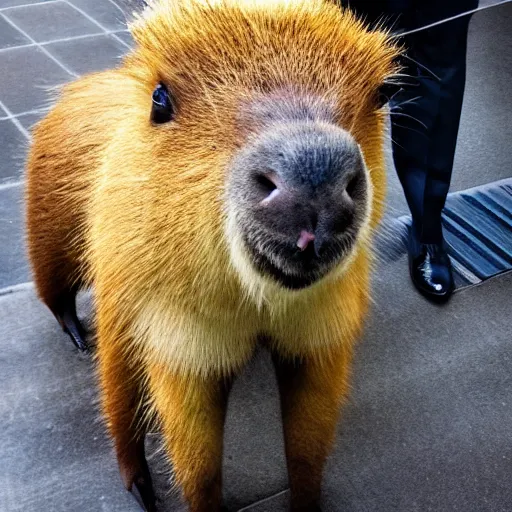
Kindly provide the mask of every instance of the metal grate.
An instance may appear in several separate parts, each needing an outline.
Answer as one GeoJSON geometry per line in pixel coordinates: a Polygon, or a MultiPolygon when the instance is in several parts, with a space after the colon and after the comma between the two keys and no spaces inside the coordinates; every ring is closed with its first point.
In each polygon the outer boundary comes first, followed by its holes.
{"type": "MultiPolygon", "coordinates": [[[[498,274],[512,270],[512,178],[507,179],[449,195],[443,213],[443,226],[449,253],[454,269],[456,286],[460,288],[472,284],[476,284],[498,274]]],[[[380,259],[386,261],[396,260],[406,253],[407,230],[411,220],[409,215],[387,220],[376,241],[377,253],[380,259]]]]}

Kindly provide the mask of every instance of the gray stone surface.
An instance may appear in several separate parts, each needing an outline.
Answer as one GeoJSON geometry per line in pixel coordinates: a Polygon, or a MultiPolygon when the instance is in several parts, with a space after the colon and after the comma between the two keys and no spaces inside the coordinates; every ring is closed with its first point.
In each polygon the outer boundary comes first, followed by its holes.
{"type": "Polygon", "coordinates": [[[47,106],[50,102],[49,87],[62,84],[69,81],[72,77],[37,47],[29,47],[25,48],[15,48],[0,52],[0,70],[0,99],[13,114],[18,114],[47,106]]]}
{"type": "Polygon", "coordinates": [[[33,128],[34,124],[44,117],[45,113],[44,111],[40,111],[42,112],[25,114],[19,116],[18,119],[24,128],[30,133],[30,130],[33,128]]]}
{"type": "Polygon", "coordinates": [[[87,0],[70,0],[71,3],[101,24],[102,26],[108,30],[120,30],[126,28],[126,16],[122,9],[118,7],[116,3],[110,0],[95,1],[87,0]]]}
{"type": "Polygon", "coordinates": [[[285,490],[263,500],[261,500],[241,509],[239,512],[272,512],[285,511],[287,512],[289,504],[289,490],[285,490]]]}
{"type": "Polygon", "coordinates": [[[23,5],[32,4],[56,1],[54,0],[0,0],[0,8],[5,8],[19,6],[23,5]]]}
{"type": "Polygon", "coordinates": [[[498,4],[503,3],[509,2],[511,0],[479,0],[478,5],[480,7],[492,7],[498,4]]]}
{"type": "Polygon", "coordinates": [[[121,38],[125,43],[131,47],[134,45],[134,41],[132,36],[130,32],[128,31],[122,31],[124,32],[120,32],[116,33],[117,37],[121,38]]]}
{"type": "Polygon", "coordinates": [[[10,24],[4,18],[0,18],[0,49],[10,48],[9,47],[22,45],[26,44],[30,44],[30,40],[28,39],[10,24]]]}
{"type": "Polygon", "coordinates": [[[15,125],[10,119],[0,120],[0,139],[2,143],[0,163],[0,185],[4,183],[18,180],[22,178],[24,163],[24,155],[28,144],[28,140],[24,135],[15,125]]]}
{"type": "Polygon", "coordinates": [[[139,510],[123,489],[109,442],[99,418],[91,361],[77,357],[64,335],[56,328],[55,321],[47,310],[34,300],[31,290],[0,297],[2,351],[0,355],[2,398],[0,402],[1,444],[3,469],[0,473],[0,509],[4,512],[34,512],[44,510],[59,512],[79,511],[90,512],[104,511],[121,512],[135,512],[139,510]]]}
{"type": "MultiPolygon", "coordinates": [[[[18,184],[13,186],[5,185],[0,188],[0,290],[9,286],[27,282],[31,279],[30,273],[25,251],[23,216],[23,193],[22,186],[18,184]]],[[[2,339],[0,335],[0,344],[2,339]]]]}
{"type": "Polygon", "coordinates": [[[70,69],[77,74],[81,75],[95,71],[103,70],[117,66],[120,62],[120,58],[124,55],[127,49],[123,44],[109,35],[92,36],[71,41],[66,41],[46,44],[45,48],[55,56],[70,69]]]}
{"type": "Polygon", "coordinates": [[[224,497],[231,510],[236,510],[281,491],[287,487],[287,477],[280,417],[280,411],[276,380],[268,352],[262,351],[235,382],[229,401],[225,433],[224,482],[224,497]]]}
{"type": "Polygon", "coordinates": [[[453,301],[445,308],[433,306],[413,292],[405,273],[400,271],[403,260],[383,269],[375,281],[375,305],[356,358],[352,397],[343,417],[337,447],[326,471],[324,511],[458,511],[493,512],[510,510],[512,491],[509,484],[512,438],[509,422],[512,413],[511,390],[512,359],[510,349],[512,326],[507,311],[512,285],[512,273],[456,294],[453,301]]]}
{"type": "Polygon", "coordinates": [[[66,2],[57,1],[23,7],[18,7],[3,11],[4,16],[14,22],[21,30],[25,32],[38,43],[74,36],[98,33],[101,29],[66,2]]]}

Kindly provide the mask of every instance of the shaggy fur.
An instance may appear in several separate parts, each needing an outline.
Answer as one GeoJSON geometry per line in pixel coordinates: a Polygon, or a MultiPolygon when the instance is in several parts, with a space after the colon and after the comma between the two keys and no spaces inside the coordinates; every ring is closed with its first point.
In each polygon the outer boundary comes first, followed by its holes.
{"type": "Polygon", "coordinates": [[[360,332],[368,305],[371,232],[381,218],[385,187],[383,146],[384,116],[377,106],[378,87],[397,71],[393,62],[398,52],[384,32],[368,32],[349,12],[322,0],[173,0],[157,2],[130,26],[137,46],[117,69],[87,76],[65,87],[56,106],[36,128],[28,163],[27,205],[29,253],[39,296],[54,311],[85,284],[94,284],[97,316],[99,374],[105,414],[115,442],[121,471],[126,487],[149,480],[141,446],[144,431],[135,429],[142,417],[140,403],[146,399],[160,421],[178,481],[193,511],[216,511],[220,505],[220,466],[227,381],[248,361],[262,335],[275,355],[280,384],[293,507],[298,510],[318,502],[322,467],[334,435],[338,407],[346,392],[352,345],[360,332]],[[282,89],[298,97],[312,97],[333,107],[335,123],[351,133],[362,150],[371,182],[370,214],[353,251],[337,270],[309,288],[292,293],[256,272],[238,234],[225,193],[230,159],[260,128],[248,118],[240,125],[243,106],[282,89]],[[176,120],[165,125],[150,124],[151,93],[158,82],[166,83],[176,104],[176,120]]]}

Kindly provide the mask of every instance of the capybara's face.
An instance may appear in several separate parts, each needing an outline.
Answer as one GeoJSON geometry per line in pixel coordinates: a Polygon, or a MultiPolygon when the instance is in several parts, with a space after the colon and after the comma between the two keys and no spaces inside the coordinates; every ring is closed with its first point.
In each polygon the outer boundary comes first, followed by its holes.
{"type": "Polygon", "coordinates": [[[231,165],[228,183],[228,203],[231,208],[231,229],[234,234],[238,233],[255,267],[263,274],[269,276],[287,288],[296,289],[308,286],[325,275],[351,251],[363,225],[368,223],[371,205],[372,185],[360,148],[351,133],[337,124],[333,113],[321,100],[309,99],[309,103],[295,101],[295,94],[284,94],[259,99],[250,116],[264,115],[266,125],[237,151],[231,165]]]}
{"type": "Polygon", "coordinates": [[[139,45],[133,57],[147,85],[147,123],[160,162],[168,162],[162,173],[182,173],[194,187],[204,180],[200,201],[213,203],[202,211],[212,212],[212,233],[222,238],[235,268],[244,282],[261,278],[289,289],[306,288],[338,268],[355,250],[379,215],[384,192],[382,145],[384,125],[378,89],[396,70],[394,63],[397,52],[383,33],[369,33],[349,12],[319,0],[265,2],[261,0],[186,1],[148,12],[132,29],[139,45]]]}

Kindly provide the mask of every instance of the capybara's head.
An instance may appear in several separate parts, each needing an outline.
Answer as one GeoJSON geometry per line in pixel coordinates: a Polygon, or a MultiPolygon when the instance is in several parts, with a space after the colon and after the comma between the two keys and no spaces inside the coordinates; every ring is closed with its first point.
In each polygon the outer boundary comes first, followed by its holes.
{"type": "Polygon", "coordinates": [[[368,236],[381,214],[385,186],[383,148],[385,120],[380,93],[381,87],[397,71],[395,63],[398,52],[387,33],[367,31],[351,12],[325,0],[171,0],[158,1],[131,25],[137,47],[125,64],[142,84],[147,100],[142,106],[145,125],[138,130],[139,137],[150,142],[155,160],[152,186],[157,187],[163,209],[166,195],[181,196],[181,211],[167,211],[167,215],[182,218],[183,226],[191,250],[213,251],[224,254],[243,284],[250,288],[257,281],[292,290],[306,288],[329,276],[338,276],[352,255],[368,242],[368,236]]]}

